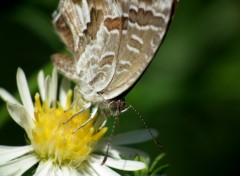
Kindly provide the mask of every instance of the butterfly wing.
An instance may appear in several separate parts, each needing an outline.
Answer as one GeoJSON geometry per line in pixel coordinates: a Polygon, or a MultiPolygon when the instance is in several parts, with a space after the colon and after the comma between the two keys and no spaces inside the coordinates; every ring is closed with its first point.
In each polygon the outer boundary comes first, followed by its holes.
{"type": "Polygon", "coordinates": [[[143,73],[153,58],[163,39],[165,35],[172,17],[177,1],[175,0],[117,0],[117,4],[121,7],[122,11],[123,26],[121,34],[120,45],[117,57],[117,61],[116,70],[112,80],[108,86],[102,91],[102,96],[106,99],[112,99],[118,97],[134,85],[143,73]]]}
{"type": "Polygon", "coordinates": [[[119,48],[120,38],[120,32],[122,27],[121,12],[116,3],[112,3],[112,0],[62,0],[59,5],[58,12],[55,18],[54,23],[56,29],[61,38],[70,49],[73,55],[74,62],[72,62],[70,57],[68,58],[58,54],[53,56],[53,62],[59,71],[71,79],[76,78],[76,74],[81,84],[79,84],[81,90],[87,87],[92,91],[96,93],[107,87],[112,79],[115,72],[116,64],[116,54],[119,48]],[[67,67],[74,67],[70,69],[67,67]],[[109,17],[113,18],[112,21],[109,17]],[[64,64],[64,62],[69,64],[64,64]]]}
{"type": "MultiPolygon", "coordinates": [[[[71,79],[80,82],[80,89],[82,90],[88,87],[90,91],[100,95],[106,100],[113,99],[121,95],[135,84],[149,64],[162,41],[165,35],[173,13],[177,0],[61,0],[59,7],[59,11],[54,20],[55,27],[62,39],[72,52],[74,59],[60,55],[55,55],[53,59],[54,63],[58,70],[71,79]]],[[[90,92],[85,91],[85,95],[90,92]]]]}

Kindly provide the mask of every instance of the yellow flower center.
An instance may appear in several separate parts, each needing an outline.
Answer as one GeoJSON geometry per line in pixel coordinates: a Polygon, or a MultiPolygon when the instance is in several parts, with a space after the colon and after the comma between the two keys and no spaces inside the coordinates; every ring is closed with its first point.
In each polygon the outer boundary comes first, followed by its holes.
{"type": "Polygon", "coordinates": [[[36,94],[35,99],[35,127],[32,132],[32,136],[31,143],[39,157],[44,160],[50,159],[57,164],[71,164],[77,167],[79,167],[84,160],[86,160],[89,155],[93,150],[98,140],[101,139],[107,130],[107,128],[98,129],[100,128],[93,124],[95,124],[96,117],[80,129],[76,131],[84,122],[90,118],[90,113],[88,109],[84,111],[69,121],[68,121],[72,116],[78,112],[80,107],[75,106],[66,111],[64,110],[69,108],[72,102],[72,91],[69,91],[67,98],[66,107],[63,108],[58,102],[58,107],[50,107],[46,101],[41,103],[39,94],[36,94]],[[67,123],[63,123],[67,121],[67,123]]]}

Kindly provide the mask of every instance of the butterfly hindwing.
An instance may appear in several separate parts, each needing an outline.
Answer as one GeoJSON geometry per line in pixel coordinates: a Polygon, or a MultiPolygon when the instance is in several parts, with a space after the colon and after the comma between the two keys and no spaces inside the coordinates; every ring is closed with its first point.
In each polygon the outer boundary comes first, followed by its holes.
{"type": "MultiPolygon", "coordinates": [[[[107,87],[111,80],[115,72],[116,62],[116,54],[119,47],[121,22],[121,14],[117,5],[110,0],[96,0],[88,1],[84,0],[80,1],[66,0],[62,0],[59,6],[59,13],[54,21],[54,23],[59,34],[73,53],[73,59],[75,62],[75,67],[76,73],[81,81],[88,85],[92,90],[97,93],[107,87]],[[115,24],[113,26],[110,19],[113,19],[115,24]],[[71,37],[67,34],[72,33],[71,37]]],[[[56,64],[56,57],[53,59],[56,64]]],[[[59,57],[58,60],[62,60],[59,57]]]]}

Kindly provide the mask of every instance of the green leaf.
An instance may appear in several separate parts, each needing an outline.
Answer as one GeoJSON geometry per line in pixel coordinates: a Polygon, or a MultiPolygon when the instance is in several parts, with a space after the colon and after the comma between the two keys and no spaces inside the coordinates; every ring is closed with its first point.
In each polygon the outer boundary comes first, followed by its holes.
{"type": "Polygon", "coordinates": [[[165,158],[165,153],[162,153],[158,155],[153,162],[150,168],[150,172],[154,171],[153,170],[160,161],[160,159],[161,161],[164,156],[165,158]]]}
{"type": "Polygon", "coordinates": [[[160,166],[153,171],[150,175],[151,176],[158,176],[164,173],[169,166],[169,164],[165,164],[165,165],[160,166]]]}
{"type": "Polygon", "coordinates": [[[153,162],[150,167],[149,171],[149,175],[151,176],[160,175],[164,173],[169,166],[169,164],[166,164],[158,166],[160,161],[162,160],[165,155],[165,153],[162,153],[158,155],[153,162]]]}

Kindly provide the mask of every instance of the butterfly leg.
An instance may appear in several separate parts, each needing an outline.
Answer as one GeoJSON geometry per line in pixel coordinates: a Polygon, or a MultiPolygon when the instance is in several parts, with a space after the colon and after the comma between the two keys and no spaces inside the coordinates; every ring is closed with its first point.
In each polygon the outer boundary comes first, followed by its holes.
{"type": "Polygon", "coordinates": [[[96,115],[98,110],[98,106],[97,106],[93,108],[90,118],[88,119],[80,126],[71,133],[74,133],[76,132],[83,127],[93,119],[96,115]]]}
{"type": "Polygon", "coordinates": [[[108,139],[107,143],[107,147],[104,158],[101,164],[102,165],[104,165],[106,163],[108,156],[109,150],[111,146],[111,142],[114,137],[116,134],[117,133],[116,128],[118,127],[119,121],[119,116],[115,116],[114,119],[114,121],[111,133],[108,139]]]}
{"type": "Polygon", "coordinates": [[[81,110],[77,112],[73,115],[67,120],[64,122],[62,123],[64,124],[68,123],[70,121],[78,115],[87,109],[90,108],[91,104],[92,103],[87,103],[81,110]]]}

